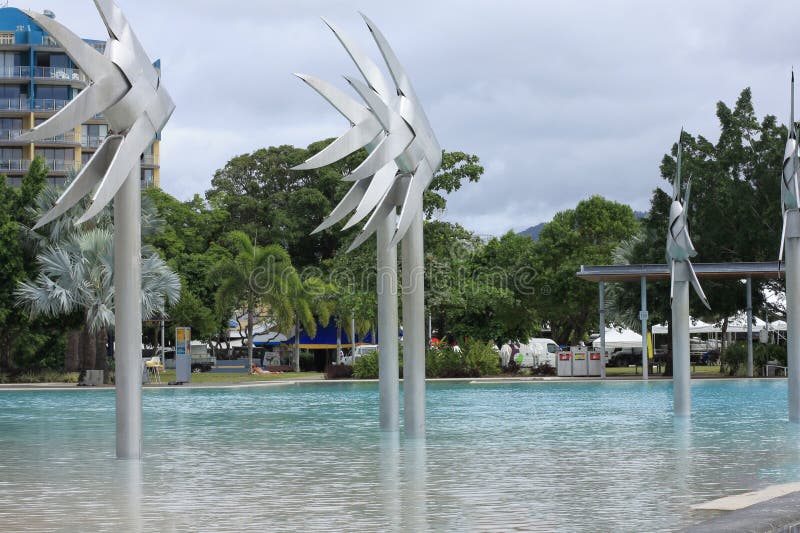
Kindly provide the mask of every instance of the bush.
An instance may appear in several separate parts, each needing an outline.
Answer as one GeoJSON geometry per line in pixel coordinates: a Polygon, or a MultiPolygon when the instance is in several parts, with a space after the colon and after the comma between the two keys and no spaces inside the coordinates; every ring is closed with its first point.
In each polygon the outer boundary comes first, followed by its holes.
{"type": "Polygon", "coordinates": [[[758,344],[754,346],[754,369],[756,374],[763,374],[765,365],[769,361],[777,361],[780,366],[787,366],[787,355],[786,348],[782,346],[773,344],[758,344]]]}
{"type": "Polygon", "coordinates": [[[377,379],[379,376],[379,361],[378,352],[373,351],[365,354],[356,360],[353,366],[353,376],[357,379],[377,379]]]}
{"type": "Polygon", "coordinates": [[[727,372],[729,376],[734,376],[739,374],[741,369],[742,370],[746,368],[747,356],[747,347],[746,343],[734,343],[728,346],[721,357],[722,370],[727,372]]]}
{"type": "Polygon", "coordinates": [[[465,341],[459,350],[448,346],[443,346],[429,351],[426,357],[426,377],[453,378],[477,377],[500,374],[500,365],[499,356],[491,344],[477,341],[465,341]]]}
{"type": "Polygon", "coordinates": [[[305,351],[301,351],[299,355],[300,369],[302,372],[314,371],[316,367],[315,364],[315,355],[311,352],[305,351]]]}
{"type": "Polygon", "coordinates": [[[546,360],[545,362],[537,366],[533,369],[532,374],[538,376],[555,376],[557,373],[556,368],[549,364],[546,360]]]}
{"type": "Polygon", "coordinates": [[[332,364],[326,365],[325,374],[326,379],[347,379],[353,377],[354,370],[352,366],[340,364],[336,365],[332,364]]]}

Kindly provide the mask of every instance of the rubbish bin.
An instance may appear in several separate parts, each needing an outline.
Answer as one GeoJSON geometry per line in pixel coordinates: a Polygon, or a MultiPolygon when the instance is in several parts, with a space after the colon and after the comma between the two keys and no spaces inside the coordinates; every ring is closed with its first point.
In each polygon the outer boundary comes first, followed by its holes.
{"type": "Polygon", "coordinates": [[[557,371],[557,375],[561,377],[568,377],[572,376],[572,356],[571,352],[558,352],[557,371]]]}
{"type": "Polygon", "coordinates": [[[588,352],[584,349],[573,349],[573,355],[572,376],[588,376],[588,352]]]}
{"type": "Polygon", "coordinates": [[[602,368],[603,363],[602,358],[600,352],[589,352],[588,371],[588,376],[600,376],[602,368]]]}

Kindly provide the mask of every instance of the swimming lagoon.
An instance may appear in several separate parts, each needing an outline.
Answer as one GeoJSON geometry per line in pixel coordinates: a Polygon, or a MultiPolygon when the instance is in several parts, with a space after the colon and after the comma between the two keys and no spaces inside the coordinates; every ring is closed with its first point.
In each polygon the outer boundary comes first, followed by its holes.
{"type": "Polygon", "coordinates": [[[800,428],[787,422],[786,380],[708,380],[692,382],[693,414],[691,420],[675,420],[672,414],[672,385],[669,381],[591,382],[429,383],[427,391],[427,439],[421,441],[379,432],[377,383],[289,384],[255,388],[144,389],[144,458],[140,463],[115,460],[114,392],[110,390],[0,391],[0,531],[316,531],[675,530],[716,516],[708,511],[690,511],[690,505],[775,484],[800,480],[800,428]]]}

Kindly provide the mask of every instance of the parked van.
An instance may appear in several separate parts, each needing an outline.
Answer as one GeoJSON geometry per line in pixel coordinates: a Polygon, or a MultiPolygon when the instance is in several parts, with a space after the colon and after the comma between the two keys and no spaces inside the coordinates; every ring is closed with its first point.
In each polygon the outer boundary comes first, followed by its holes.
{"type": "Polygon", "coordinates": [[[542,338],[530,338],[528,343],[520,346],[520,352],[515,356],[515,360],[522,368],[532,368],[546,363],[555,368],[556,364],[556,357],[559,347],[552,339],[542,338]]]}
{"type": "Polygon", "coordinates": [[[358,345],[353,349],[351,353],[343,357],[341,361],[342,364],[351,365],[362,356],[368,353],[374,352],[378,352],[378,345],[372,344],[366,344],[362,345],[358,345]]]}

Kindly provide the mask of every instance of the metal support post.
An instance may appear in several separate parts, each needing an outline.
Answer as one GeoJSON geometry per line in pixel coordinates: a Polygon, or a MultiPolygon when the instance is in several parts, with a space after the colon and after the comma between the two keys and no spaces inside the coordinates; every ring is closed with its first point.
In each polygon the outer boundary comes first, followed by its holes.
{"type": "Polygon", "coordinates": [[[751,276],[748,276],[746,282],[747,325],[747,376],[752,378],[754,374],[753,347],[753,334],[752,325],[753,321],[752,304],[752,285],[751,276]]]}
{"type": "MultiPolygon", "coordinates": [[[[674,292],[672,304],[673,365],[673,392],[674,412],[675,416],[690,416],[691,410],[690,380],[689,325],[689,281],[684,281],[685,277],[681,276],[674,283],[674,292]]],[[[686,263],[679,263],[682,267],[687,268],[686,263]]]]}
{"type": "Polygon", "coordinates": [[[388,431],[399,431],[399,372],[398,349],[397,251],[396,246],[390,246],[396,215],[392,211],[377,229],[377,257],[378,277],[377,281],[378,303],[378,328],[380,332],[379,347],[379,363],[380,429],[388,431]]]}
{"type": "Polygon", "coordinates": [[[796,423],[800,423],[800,338],[797,337],[800,333],[800,211],[796,210],[787,210],[785,251],[786,271],[786,303],[788,374],[788,405],[789,420],[796,423]]]}
{"type": "Polygon", "coordinates": [[[648,365],[649,361],[648,356],[648,348],[647,337],[648,325],[647,296],[647,281],[645,276],[641,276],[641,307],[640,316],[642,332],[642,365],[643,369],[642,374],[643,380],[647,380],[649,372],[648,365]]]}
{"type": "Polygon", "coordinates": [[[423,226],[422,215],[420,211],[415,217],[402,243],[403,313],[404,339],[404,412],[405,434],[409,437],[424,437],[425,433],[425,341],[423,226]]]}
{"type": "Polygon", "coordinates": [[[599,326],[601,346],[601,379],[606,379],[606,340],[605,329],[606,331],[605,316],[606,311],[605,307],[604,288],[605,288],[604,281],[599,281],[599,306],[600,324],[599,326]]]}
{"type": "Polygon", "coordinates": [[[136,164],[115,196],[114,205],[114,248],[114,268],[116,343],[115,357],[116,409],[116,452],[119,459],[140,459],[142,451],[142,412],[141,299],[141,230],[140,207],[141,198],[140,165],[136,164]]]}

